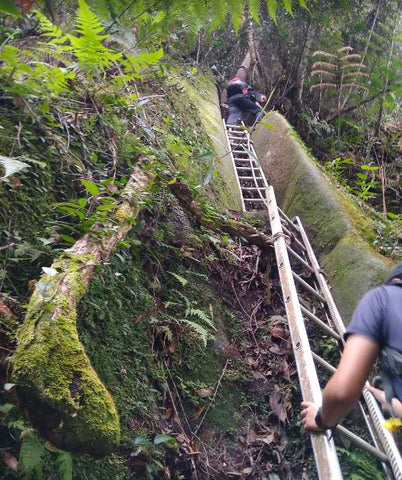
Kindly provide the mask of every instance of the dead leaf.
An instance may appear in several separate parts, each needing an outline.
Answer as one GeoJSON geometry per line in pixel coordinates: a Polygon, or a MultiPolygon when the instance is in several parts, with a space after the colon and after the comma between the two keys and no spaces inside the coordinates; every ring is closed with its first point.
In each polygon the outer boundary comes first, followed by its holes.
{"type": "Polygon", "coordinates": [[[16,472],[18,471],[18,460],[14,456],[7,452],[2,452],[3,462],[4,460],[5,465],[13,471],[16,472]]]}
{"type": "Polygon", "coordinates": [[[272,433],[263,437],[257,437],[256,440],[257,442],[261,442],[266,444],[269,445],[274,441],[275,437],[275,433],[272,433]]]}
{"type": "Polygon", "coordinates": [[[28,288],[30,292],[33,292],[35,288],[35,286],[37,282],[37,280],[35,279],[31,280],[29,280],[28,283],[28,288]]]}
{"type": "Polygon", "coordinates": [[[258,380],[265,380],[265,378],[264,374],[258,371],[253,371],[252,373],[254,378],[258,380]]]}
{"type": "Polygon", "coordinates": [[[209,388],[200,388],[195,391],[197,394],[198,395],[203,398],[207,398],[211,396],[213,394],[213,390],[209,388]]]}
{"type": "Polygon", "coordinates": [[[274,390],[274,391],[270,397],[269,402],[271,408],[273,413],[278,417],[280,421],[285,422],[287,419],[287,414],[282,401],[282,394],[278,386],[276,384],[274,390]]]}
{"type": "Polygon", "coordinates": [[[256,442],[257,438],[257,434],[254,430],[250,428],[250,429],[248,433],[248,444],[252,444],[256,442]]]}
{"type": "Polygon", "coordinates": [[[248,474],[252,473],[253,469],[253,467],[248,467],[242,470],[242,474],[248,474]]]}
{"type": "Polygon", "coordinates": [[[197,410],[195,414],[195,415],[197,418],[202,414],[205,409],[205,407],[204,406],[200,406],[197,410]]]}
{"type": "Polygon", "coordinates": [[[248,365],[252,366],[256,366],[258,363],[258,361],[250,356],[246,356],[246,361],[248,365]]]}
{"type": "Polygon", "coordinates": [[[175,353],[177,344],[177,338],[175,337],[173,337],[171,342],[168,348],[168,351],[171,353],[175,353]]]}
{"type": "Polygon", "coordinates": [[[17,0],[16,3],[20,12],[20,13],[25,14],[29,12],[33,6],[34,2],[34,0],[17,0]]]}

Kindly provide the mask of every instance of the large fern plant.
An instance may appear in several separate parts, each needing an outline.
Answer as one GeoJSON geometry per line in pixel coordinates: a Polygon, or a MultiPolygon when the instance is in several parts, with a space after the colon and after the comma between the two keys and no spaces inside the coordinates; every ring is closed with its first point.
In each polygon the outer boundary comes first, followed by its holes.
{"type": "Polygon", "coordinates": [[[39,26],[44,40],[34,47],[22,50],[14,46],[6,45],[0,53],[1,68],[0,75],[4,82],[4,89],[16,94],[47,100],[57,97],[70,89],[69,81],[74,80],[78,72],[82,72],[81,79],[86,79],[86,84],[90,86],[95,78],[99,79],[113,64],[120,64],[122,68],[111,77],[110,81],[116,83],[120,87],[123,83],[140,76],[143,71],[159,61],[163,54],[163,49],[133,55],[107,47],[104,42],[110,36],[103,33],[104,27],[99,19],[90,9],[85,0],[78,0],[79,5],[76,16],[76,27],[74,33],[65,33],[55,25],[40,11],[35,12],[39,22],[39,26]]]}

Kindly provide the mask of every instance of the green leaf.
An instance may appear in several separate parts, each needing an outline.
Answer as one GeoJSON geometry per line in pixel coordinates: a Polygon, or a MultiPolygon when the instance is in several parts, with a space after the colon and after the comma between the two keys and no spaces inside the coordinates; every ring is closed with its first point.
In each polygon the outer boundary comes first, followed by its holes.
{"type": "Polygon", "coordinates": [[[270,130],[274,130],[275,132],[276,128],[273,124],[266,122],[260,122],[261,125],[270,130]]]}
{"type": "Polygon", "coordinates": [[[99,194],[99,189],[95,183],[91,181],[85,179],[81,179],[81,182],[88,192],[93,196],[95,196],[99,194]]]}
{"type": "Polygon", "coordinates": [[[378,166],[362,165],[361,164],[361,169],[367,171],[378,171],[379,169],[379,167],[378,166]]]}
{"type": "Polygon", "coordinates": [[[357,177],[363,180],[365,180],[369,177],[365,174],[361,173],[357,173],[357,177]]]}
{"type": "Polygon", "coordinates": [[[169,273],[173,276],[180,282],[182,286],[185,286],[188,282],[188,280],[187,280],[183,277],[177,274],[172,272],[167,272],[169,273]]]}
{"type": "Polygon", "coordinates": [[[60,237],[61,239],[70,244],[73,245],[76,241],[72,236],[64,234],[61,234],[60,237]]]}
{"type": "Polygon", "coordinates": [[[292,4],[292,0],[283,0],[283,3],[286,10],[292,17],[294,16],[293,13],[292,4]]]}
{"type": "Polygon", "coordinates": [[[0,0],[0,12],[2,12],[13,15],[19,15],[19,13],[18,9],[13,0],[0,0]]]}
{"type": "Polygon", "coordinates": [[[135,440],[135,445],[144,446],[148,446],[152,445],[151,441],[149,439],[142,437],[137,437],[135,440]]]}
{"type": "Polygon", "coordinates": [[[391,212],[387,212],[387,217],[392,220],[394,220],[398,219],[398,215],[391,212]]]}
{"type": "Polygon", "coordinates": [[[23,439],[20,451],[19,458],[19,464],[22,471],[28,474],[32,473],[35,471],[41,471],[42,459],[46,451],[44,446],[39,437],[33,432],[29,432],[27,436],[23,439]]]}
{"type": "Polygon", "coordinates": [[[171,436],[164,434],[158,434],[160,435],[156,435],[154,439],[154,444],[157,445],[164,443],[171,443],[172,441],[175,442],[175,438],[171,436]]]}
{"type": "Polygon", "coordinates": [[[12,410],[16,407],[13,404],[7,403],[6,404],[0,405],[0,412],[6,415],[12,410]]]}
{"type": "Polygon", "coordinates": [[[73,462],[72,455],[68,452],[59,450],[59,452],[56,461],[56,465],[58,466],[59,472],[61,476],[60,480],[72,480],[73,476],[73,462]]]}
{"type": "Polygon", "coordinates": [[[277,0],[267,0],[268,13],[275,23],[276,25],[277,23],[276,15],[277,7],[278,7],[277,0]]]}
{"type": "Polygon", "coordinates": [[[249,9],[251,17],[255,22],[259,24],[260,22],[259,14],[260,8],[260,0],[249,0],[249,9]]]}

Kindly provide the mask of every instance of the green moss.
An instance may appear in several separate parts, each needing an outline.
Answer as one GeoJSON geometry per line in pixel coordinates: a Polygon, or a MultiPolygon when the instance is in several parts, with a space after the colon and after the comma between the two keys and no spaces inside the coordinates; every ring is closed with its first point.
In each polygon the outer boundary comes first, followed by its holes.
{"type": "Polygon", "coordinates": [[[203,74],[197,74],[189,78],[179,77],[177,79],[195,108],[194,114],[200,119],[202,128],[208,136],[213,149],[216,152],[215,163],[218,173],[218,177],[214,178],[209,185],[210,189],[209,196],[210,201],[215,204],[218,209],[228,208],[241,211],[241,199],[237,181],[229,153],[229,146],[227,141],[219,106],[216,86],[211,76],[203,74]]]}
{"type": "Polygon", "coordinates": [[[373,252],[363,240],[355,233],[352,231],[346,234],[338,243],[334,249],[322,258],[322,265],[326,271],[331,273],[331,283],[333,287],[332,293],[342,316],[347,320],[351,317],[356,303],[356,299],[360,298],[373,284],[381,284],[384,280],[385,273],[392,266],[391,261],[384,269],[384,260],[382,256],[373,252]]]}
{"type": "MultiPolygon", "coordinates": [[[[88,260],[88,256],[83,257],[75,256],[67,264],[63,258],[54,263],[53,267],[61,272],[54,276],[46,275],[41,278],[41,291],[37,285],[29,304],[25,321],[17,335],[18,346],[12,361],[14,381],[44,408],[49,408],[61,421],[49,435],[60,447],[75,450],[91,451],[99,455],[108,452],[120,442],[120,432],[117,413],[113,400],[93,369],[78,336],[76,325],[76,309],[70,298],[79,299],[85,293],[86,285],[82,279],[81,268],[88,260]],[[71,295],[60,288],[56,294],[51,289],[59,282],[71,286],[71,295]]],[[[32,418],[34,424],[39,420],[33,411],[32,418]]]]}

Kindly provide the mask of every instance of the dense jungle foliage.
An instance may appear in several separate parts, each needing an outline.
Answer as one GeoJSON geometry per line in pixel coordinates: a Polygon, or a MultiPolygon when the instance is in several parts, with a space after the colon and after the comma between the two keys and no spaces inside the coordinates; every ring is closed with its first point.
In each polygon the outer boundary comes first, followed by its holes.
{"type": "MultiPolygon", "coordinates": [[[[0,467],[0,478],[53,479],[312,479],[317,477],[308,436],[301,431],[298,405],[301,399],[267,221],[262,215],[240,216],[227,178],[223,179],[213,138],[218,133],[207,125],[219,116],[210,66],[216,65],[226,81],[233,76],[248,51],[252,59],[248,80],[268,97],[266,111],[277,110],[287,117],[335,184],[375,221],[375,233],[369,238],[375,250],[393,260],[402,259],[401,174],[402,170],[401,63],[401,1],[210,0],[66,1],[0,0],[0,467]]],[[[342,452],[346,479],[384,479],[380,466],[345,442],[342,452]]],[[[328,337],[315,338],[320,349],[338,355],[328,337]]],[[[329,376],[321,371],[322,386],[329,376]]]]}

